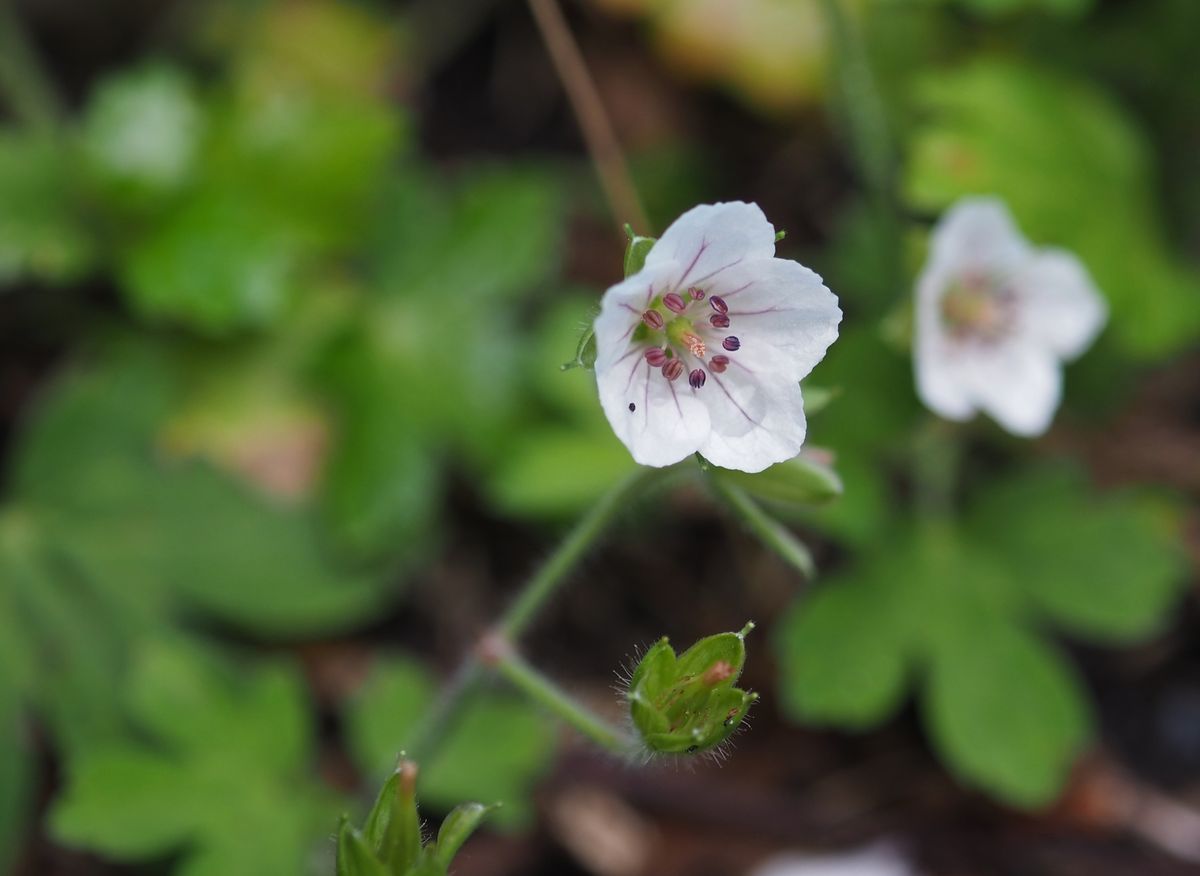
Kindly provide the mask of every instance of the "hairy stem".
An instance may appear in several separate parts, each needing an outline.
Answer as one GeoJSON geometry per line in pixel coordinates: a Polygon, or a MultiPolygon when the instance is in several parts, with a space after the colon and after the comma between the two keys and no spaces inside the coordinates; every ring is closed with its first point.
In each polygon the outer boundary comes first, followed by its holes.
{"type": "MultiPolygon", "coordinates": [[[[495,637],[506,643],[514,643],[526,630],[568,577],[570,572],[636,493],[664,475],[664,470],[642,468],[620,482],[606,495],[594,503],[537,571],[524,584],[509,609],[502,616],[491,633],[484,637],[484,644],[495,637]]],[[[422,719],[406,741],[406,752],[416,760],[427,758],[458,714],[463,702],[483,677],[485,668],[478,653],[472,653],[465,658],[451,681],[433,707],[423,715],[422,719]]]]}
{"type": "Polygon", "coordinates": [[[619,229],[629,222],[642,233],[649,233],[650,229],[618,141],[597,89],[578,46],[556,0],[527,0],[549,55],[574,111],[606,198],[619,229]]]}
{"type": "Polygon", "coordinates": [[[534,702],[540,705],[586,737],[611,753],[619,755],[627,755],[635,749],[635,742],[625,733],[591,711],[568,695],[548,678],[527,662],[511,648],[507,647],[495,656],[490,666],[499,674],[534,702]]]}

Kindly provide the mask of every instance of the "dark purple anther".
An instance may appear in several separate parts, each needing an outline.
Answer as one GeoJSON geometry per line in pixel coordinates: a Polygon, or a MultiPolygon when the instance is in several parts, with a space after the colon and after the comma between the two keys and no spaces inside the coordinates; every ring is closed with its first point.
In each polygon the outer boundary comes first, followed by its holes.
{"type": "Polygon", "coordinates": [[[714,311],[720,314],[725,314],[728,310],[728,306],[724,300],[724,299],[719,296],[711,296],[709,300],[710,305],[714,311]]]}
{"type": "Polygon", "coordinates": [[[667,308],[676,313],[681,313],[685,310],[687,306],[683,298],[679,294],[672,292],[663,297],[663,303],[667,308]]]}
{"type": "Polygon", "coordinates": [[[690,296],[693,300],[698,301],[705,299],[705,292],[701,289],[697,287],[690,287],[688,290],[690,296]]]}
{"type": "Polygon", "coordinates": [[[726,314],[720,313],[715,313],[710,316],[709,320],[712,325],[717,328],[728,328],[730,325],[730,319],[726,314]]]}
{"type": "Polygon", "coordinates": [[[723,340],[722,345],[726,351],[737,351],[740,347],[740,340],[735,336],[728,336],[723,340]]]}
{"type": "Polygon", "coordinates": [[[706,372],[702,369],[695,369],[690,372],[689,377],[689,383],[693,389],[699,389],[706,383],[706,372]]]}
{"type": "Polygon", "coordinates": [[[662,373],[668,380],[673,381],[679,378],[685,372],[685,365],[678,359],[671,359],[662,366],[662,373]]]}
{"type": "Polygon", "coordinates": [[[661,330],[664,326],[665,322],[662,314],[655,310],[647,310],[642,315],[642,320],[645,325],[654,330],[661,330]]]}
{"type": "Polygon", "coordinates": [[[660,367],[668,361],[668,357],[664,349],[656,347],[645,350],[645,359],[652,367],[660,367]]]}
{"type": "Polygon", "coordinates": [[[717,355],[712,357],[709,363],[710,370],[711,370],[715,373],[723,373],[727,368],[730,363],[730,359],[723,355],[717,355]]]}

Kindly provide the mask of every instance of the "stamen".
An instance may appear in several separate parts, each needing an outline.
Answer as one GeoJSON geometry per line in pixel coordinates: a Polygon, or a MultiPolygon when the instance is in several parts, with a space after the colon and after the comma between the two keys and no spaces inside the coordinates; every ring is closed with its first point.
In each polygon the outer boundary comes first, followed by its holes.
{"type": "Polygon", "coordinates": [[[715,313],[710,316],[709,320],[712,325],[717,328],[728,328],[731,322],[729,317],[725,314],[721,313],[715,313]]]}
{"type": "Polygon", "coordinates": [[[706,383],[706,372],[702,369],[693,369],[689,375],[689,383],[693,389],[699,389],[706,383]]]}
{"type": "Polygon", "coordinates": [[[667,308],[678,314],[683,312],[687,306],[684,300],[679,294],[672,292],[663,297],[663,303],[667,308]]]}
{"type": "Polygon", "coordinates": [[[698,301],[705,299],[705,292],[698,287],[690,287],[688,290],[690,296],[693,300],[698,301]]]}
{"type": "Polygon", "coordinates": [[[703,340],[697,335],[691,332],[683,332],[681,339],[691,353],[698,358],[702,358],[706,355],[707,349],[703,340]]]}
{"type": "Polygon", "coordinates": [[[735,336],[730,335],[725,338],[722,343],[723,348],[728,351],[737,351],[740,347],[740,340],[735,336]]]}
{"type": "Polygon", "coordinates": [[[669,381],[673,381],[679,378],[684,373],[685,369],[683,362],[678,359],[671,359],[662,366],[662,373],[669,381]]]}
{"type": "Polygon", "coordinates": [[[723,373],[727,368],[730,363],[729,357],[722,355],[715,355],[709,362],[709,368],[715,373],[723,373]]]}
{"type": "Polygon", "coordinates": [[[655,310],[646,310],[642,315],[641,319],[645,325],[654,330],[662,330],[665,324],[665,320],[661,313],[655,310]]]}
{"type": "Polygon", "coordinates": [[[728,306],[724,300],[724,299],[719,296],[711,296],[709,300],[710,305],[714,311],[721,314],[725,314],[728,310],[728,306]]]}
{"type": "Polygon", "coordinates": [[[645,359],[652,367],[660,367],[668,361],[668,356],[663,348],[653,347],[645,350],[645,359]]]}

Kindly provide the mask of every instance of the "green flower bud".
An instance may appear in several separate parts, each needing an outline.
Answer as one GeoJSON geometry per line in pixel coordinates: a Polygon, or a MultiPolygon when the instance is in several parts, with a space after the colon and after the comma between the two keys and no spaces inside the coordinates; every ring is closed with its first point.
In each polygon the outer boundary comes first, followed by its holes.
{"type": "Polygon", "coordinates": [[[344,818],[339,831],[337,853],[337,876],[445,876],[455,854],[489,811],[496,807],[472,803],[458,807],[446,817],[435,842],[422,844],[421,827],[416,802],[417,764],[402,758],[396,769],[384,785],[361,831],[353,827],[344,818]]]}
{"type": "Polygon", "coordinates": [[[649,649],[632,673],[627,697],[634,727],[648,750],[657,753],[697,753],[710,751],[722,744],[736,731],[758,695],[735,688],[745,661],[744,638],[755,626],[749,622],[740,632],[719,634],[702,639],[678,657],[665,637],[649,649]]]}

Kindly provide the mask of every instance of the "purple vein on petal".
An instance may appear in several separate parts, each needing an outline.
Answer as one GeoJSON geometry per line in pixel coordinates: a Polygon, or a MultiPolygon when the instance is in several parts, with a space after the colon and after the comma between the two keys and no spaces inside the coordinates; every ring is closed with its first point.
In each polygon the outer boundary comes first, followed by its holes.
{"type": "Polygon", "coordinates": [[[761,427],[761,424],[749,415],[733,396],[723,382],[714,374],[711,376],[727,397],[747,421],[756,426],[761,427]]]}
{"type": "MultiPolygon", "coordinates": [[[[737,294],[744,291],[753,285],[755,281],[751,280],[739,287],[727,293],[723,293],[722,297],[727,300],[737,294]]],[[[731,265],[726,267],[733,266],[731,265]]]]}
{"type": "Polygon", "coordinates": [[[684,417],[681,406],[678,400],[678,397],[673,382],[668,382],[667,385],[671,392],[679,417],[680,422],[682,425],[684,417]]]}
{"type": "MultiPolygon", "coordinates": [[[[741,263],[745,257],[740,257],[735,260],[703,276],[691,281],[691,285],[696,285],[702,283],[715,277],[722,272],[741,263]]],[[[723,295],[722,297],[728,298],[730,295],[723,295]]],[[[682,279],[680,285],[684,285],[682,279]]],[[[733,291],[741,291],[741,289],[733,291]]]]}
{"type": "Polygon", "coordinates": [[[792,308],[783,308],[776,306],[750,311],[728,311],[727,315],[731,317],[738,316],[738,317],[747,316],[760,315],[778,312],[786,312],[792,308]]]}
{"type": "Polygon", "coordinates": [[[702,238],[701,244],[695,256],[683,273],[677,285],[682,288],[686,283],[688,277],[707,248],[708,244],[706,238],[702,238]]]}
{"type": "Polygon", "coordinates": [[[642,359],[640,360],[635,360],[633,368],[630,370],[626,386],[623,392],[628,392],[640,362],[646,360],[642,359]]]}

